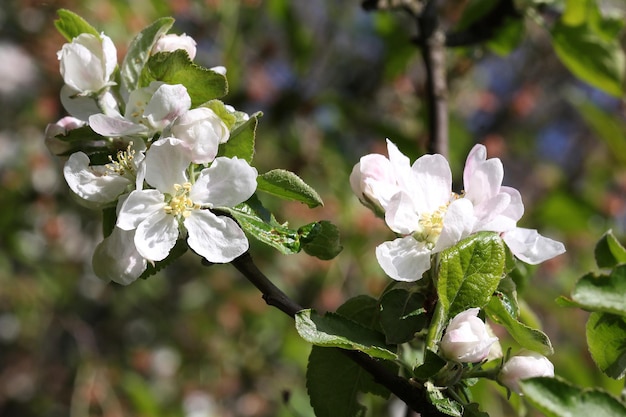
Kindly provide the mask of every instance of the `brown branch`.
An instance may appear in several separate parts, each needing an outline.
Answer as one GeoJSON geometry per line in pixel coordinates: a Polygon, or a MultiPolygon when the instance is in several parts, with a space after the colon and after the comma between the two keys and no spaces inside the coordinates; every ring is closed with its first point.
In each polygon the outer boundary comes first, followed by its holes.
{"type": "MultiPolygon", "coordinates": [[[[392,393],[407,404],[407,406],[424,417],[440,417],[445,416],[433,406],[428,399],[425,390],[409,381],[409,380],[391,372],[375,359],[362,352],[342,349],[338,349],[371,375],[377,383],[385,387],[392,393]]],[[[289,316],[293,317],[304,308],[290,298],[275,285],[259,269],[254,262],[250,254],[246,253],[232,261],[232,265],[262,293],[262,297],[267,304],[277,308],[289,316]]]]}

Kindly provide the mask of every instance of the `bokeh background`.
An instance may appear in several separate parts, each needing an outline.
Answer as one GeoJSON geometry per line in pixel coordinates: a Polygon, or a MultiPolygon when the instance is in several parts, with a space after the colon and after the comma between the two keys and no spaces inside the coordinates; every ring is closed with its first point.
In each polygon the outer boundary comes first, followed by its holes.
{"type": "MultiPolygon", "coordinates": [[[[295,172],[320,192],[326,206],[311,210],[302,205],[263,198],[280,220],[298,226],[315,220],[330,219],[341,231],[344,250],[334,261],[320,261],[303,254],[283,256],[253,241],[251,252],[263,271],[300,304],[331,311],[348,298],[363,293],[376,297],[388,282],[373,257],[375,245],[392,237],[384,224],[361,206],[351,192],[347,178],[354,164],[366,153],[385,152],[385,138],[389,138],[414,159],[422,153],[425,139],[423,88],[424,73],[418,50],[410,42],[415,26],[404,14],[364,13],[358,0],[148,0],[134,1],[68,0],[60,1],[4,0],[0,9],[0,415],[4,417],[168,416],[179,417],[212,417],[311,416],[304,378],[309,345],[300,340],[289,317],[265,305],[258,292],[229,265],[203,266],[191,253],[152,278],[124,287],[99,281],[90,269],[91,254],[101,235],[99,216],[74,203],[61,174],[62,162],[47,151],[43,139],[44,127],[65,115],[57,96],[62,85],[56,54],[64,41],[53,25],[57,8],[70,8],[115,40],[121,58],[133,35],[158,17],[175,16],[175,31],[193,36],[198,42],[197,62],[205,66],[226,65],[231,90],[225,101],[246,112],[264,111],[258,131],[254,164],[260,172],[281,167],[295,172]]],[[[450,93],[450,158],[458,188],[465,156],[474,143],[485,143],[490,156],[503,159],[507,183],[521,190],[527,210],[521,224],[565,243],[568,253],[531,270],[533,276],[521,295],[554,343],[556,372],[582,386],[600,386],[618,396],[621,384],[604,377],[595,367],[585,348],[585,312],[557,307],[553,299],[569,293],[578,277],[595,268],[592,254],[595,243],[610,227],[620,239],[626,235],[626,113],[623,101],[607,96],[572,77],[554,55],[545,29],[528,22],[525,40],[508,56],[499,56],[482,47],[450,50],[447,57],[450,93]]],[[[477,386],[476,396],[493,416],[514,415],[502,388],[487,383],[477,386]]],[[[443,13],[445,23],[453,26],[465,2],[453,0],[443,13]]],[[[393,415],[380,400],[364,398],[374,416],[393,415]]]]}

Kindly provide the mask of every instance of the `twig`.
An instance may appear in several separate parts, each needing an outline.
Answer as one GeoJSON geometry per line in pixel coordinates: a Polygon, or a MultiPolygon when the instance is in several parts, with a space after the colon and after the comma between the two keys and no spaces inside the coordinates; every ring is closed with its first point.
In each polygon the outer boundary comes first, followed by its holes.
{"type": "MultiPolygon", "coordinates": [[[[391,372],[375,359],[361,352],[341,349],[339,350],[371,375],[377,383],[385,387],[396,396],[403,401],[412,409],[424,417],[444,417],[428,400],[424,389],[411,383],[409,380],[391,372]]],[[[293,317],[304,308],[290,298],[276,286],[261,272],[254,262],[250,254],[246,253],[232,261],[233,266],[260,291],[267,304],[277,308],[289,316],[293,317]]]]}

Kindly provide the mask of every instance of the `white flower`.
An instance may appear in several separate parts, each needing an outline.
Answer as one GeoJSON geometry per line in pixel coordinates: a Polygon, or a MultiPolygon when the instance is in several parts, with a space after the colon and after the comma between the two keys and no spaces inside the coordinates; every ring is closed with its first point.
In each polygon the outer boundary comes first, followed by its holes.
{"type": "Polygon", "coordinates": [[[180,35],[174,34],[166,34],[159,38],[153,47],[152,54],[155,54],[161,52],[172,52],[179,49],[185,50],[192,61],[195,57],[196,53],[196,43],[193,38],[184,34],[180,35]]]}
{"type": "Polygon", "coordinates": [[[149,137],[165,128],[178,117],[188,111],[191,106],[191,99],[184,85],[171,85],[160,82],[152,82],[149,86],[135,90],[130,95],[126,107],[124,116],[113,113],[109,115],[100,113],[91,115],[88,120],[91,127],[96,133],[106,137],[141,136],[149,137]]]}
{"type": "Polygon", "coordinates": [[[486,159],[486,148],[480,144],[475,146],[469,153],[464,170],[464,182],[465,192],[464,197],[472,202],[474,206],[474,212],[477,219],[473,232],[484,231],[500,232],[504,241],[515,256],[521,260],[530,264],[537,264],[566,252],[563,244],[540,235],[534,230],[520,228],[516,226],[517,222],[525,212],[520,193],[516,189],[501,185],[504,175],[504,169],[501,161],[497,158],[486,159]]]}
{"type": "Polygon", "coordinates": [[[115,84],[112,80],[112,76],[117,64],[117,52],[115,46],[109,37],[103,34],[99,36],[83,33],[75,38],[69,43],[64,44],[61,50],[57,52],[57,56],[60,61],[60,71],[65,83],[78,93],[85,95],[96,93],[105,88],[115,84]]]}
{"type": "Polygon", "coordinates": [[[383,243],[376,248],[376,255],[379,263],[385,272],[394,279],[401,281],[417,281],[430,266],[430,256],[455,244],[468,235],[474,224],[473,209],[470,201],[456,197],[451,190],[452,181],[450,167],[442,155],[425,155],[417,159],[411,167],[409,159],[398,151],[394,144],[388,141],[389,160],[375,155],[363,158],[353,171],[351,181],[354,190],[360,197],[375,204],[385,212],[385,220],[390,229],[402,236],[393,241],[383,243]]]}
{"type": "Polygon", "coordinates": [[[110,235],[103,240],[96,248],[93,255],[92,263],[95,274],[101,279],[107,281],[113,281],[122,285],[127,285],[135,281],[147,268],[147,260],[141,256],[135,247],[134,240],[135,231],[128,231],[115,227],[110,235]]]}
{"type": "Polygon", "coordinates": [[[110,157],[111,163],[104,165],[90,165],[89,157],[83,152],[72,153],[66,163],[63,170],[66,181],[73,192],[90,206],[98,207],[107,205],[116,201],[119,196],[133,187],[140,188],[143,182],[144,170],[143,162],[144,158],[143,141],[137,147],[132,144],[124,151],[119,151],[115,158],[110,157]]]}
{"type": "Polygon", "coordinates": [[[554,377],[554,365],[544,356],[538,353],[530,351],[526,351],[512,357],[505,363],[500,372],[498,380],[512,391],[520,393],[519,381],[530,378],[537,377],[554,377]]]}
{"type": "Polygon", "coordinates": [[[484,322],[477,315],[480,308],[472,308],[458,314],[451,320],[441,341],[441,348],[443,355],[449,359],[465,363],[473,363],[482,361],[488,356],[492,345],[499,339],[490,335],[484,322]]]}
{"type": "Polygon", "coordinates": [[[204,107],[200,107],[188,111],[176,119],[163,134],[165,137],[172,136],[182,141],[182,145],[188,150],[189,157],[192,162],[200,164],[211,162],[217,154],[219,144],[225,143],[229,138],[230,133],[227,126],[217,114],[211,109],[204,107]]]}
{"type": "Polygon", "coordinates": [[[248,248],[247,238],[236,222],[228,217],[216,215],[211,209],[232,207],[248,199],[256,189],[257,171],[242,159],[220,157],[215,159],[210,167],[203,170],[194,183],[190,183],[186,173],[189,163],[185,153],[181,148],[181,141],[174,138],[164,138],[154,143],[146,154],[146,182],[157,189],[139,190],[133,191],[122,205],[116,225],[125,230],[136,230],[134,240],[136,248],[141,255],[151,261],[158,261],[166,258],[183,229],[188,234],[187,242],[194,251],[211,262],[218,263],[229,262],[244,253],[248,248]]]}

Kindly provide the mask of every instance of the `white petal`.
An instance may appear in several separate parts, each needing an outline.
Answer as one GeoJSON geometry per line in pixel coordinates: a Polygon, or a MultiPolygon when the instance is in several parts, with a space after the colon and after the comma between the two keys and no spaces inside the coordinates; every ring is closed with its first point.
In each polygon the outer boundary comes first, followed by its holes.
{"type": "Polygon", "coordinates": [[[129,194],[120,207],[117,222],[117,227],[126,230],[132,230],[138,227],[140,223],[155,212],[162,211],[165,206],[164,195],[157,190],[135,190],[129,194]]]}
{"type": "Polygon", "coordinates": [[[506,210],[501,213],[516,222],[521,218],[524,212],[524,206],[522,200],[521,193],[516,189],[511,187],[503,186],[500,189],[500,193],[507,193],[510,197],[510,203],[506,210]]]}
{"type": "Polygon", "coordinates": [[[195,202],[208,205],[211,207],[233,207],[238,204],[244,202],[254,194],[257,184],[256,180],[258,175],[257,170],[249,165],[245,160],[234,157],[235,158],[217,157],[209,168],[203,170],[190,192],[190,198],[195,202]]]}
{"type": "Polygon", "coordinates": [[[96,100],[89,96],[82,96],[78,94],[81,92],[73,88],[68,85],[64,85],[61,89],[60,94],[60,101],[67,112],[71,115],[86,122],[92,114],[100,113],[101,111],[96,100]]]}
{"type": "Polygon", "coordinates": [[[102,44],[102,52],[104,61],[105,81],[110,80],[113,73],[117,65],[117,51],[113,42],[110,38],[103,33],[101,33],[100,36],[102,44]]]}
{"type": "Polygon", "coordinates": [[[524,262],[534,265],[557,256],[565,252],[565,248],[562,243],[540,235],[535,229],[517,228],[513,230],[502,234],[502,238],[512,252],[516,257],[524,262]]]}
{"type": "Polygon", "coordinates": [[[353,191],[362,201],[369,202],[376,204],[382,208],[386,209],[390,199],[399,189],[397,183],[394,170],[389,160],[381,154],[370,154],[362,157],[359,163],[355,165],[350,177],[350,183],[353,191]]]}
{"type": "Polygon", "coordinates": [[[226,125],[217,114],[210,109],[205,107],[200,107],[188,111],[175,120],[171,127],[170,134],[175,137],[181,140],[186,148],[190,150],[190,159],[195,163],[207,163],[213,161],[218,151],[218,147],[220,143],[225,143],[229,137],[229,131],[226,125]]]}
{"type": "Polygon", "coordinates": [[[376,257],[381,267],[387,275],[396,280],[410,282],[416,281],[422,278],[423,273],[430,268],[430,256],[431,252],[421,243],[410,237],[400,238],[389,242],[385,242],[376,248],[376,257]]]}
{"type": "Polygon", "coordinates": [[[472,204],[469,200],[461,198],[452,202],[449,206],[444,217],[442,231],[432,252],[439,252],[454,245],[469,235],[473,230],[476,219],[474,215],[474,209],[472,204]]]}
{"type": "Polygon", "coordinates": [[[145,176],[146,182],[164,193],[174,194],[174,184],[183,184],[188,181],[186,174],[186,170],[189,166],[191,161],[189,159],[186,151],[178,139],[172,138],[162,138],[153,144],[146,153],[145,160],[146,169],[145,176]]]}
{"type": "Polygon", "coordinates": [[[234,220],[223,216],[216,216],[208,210],[194,210],[189,217],[185,219],[184,224],[188,232],[188,244],[194,251],[211,262],[216,263],[226,263],[231,261],[245,252],[249,247],[248,241],[243,231],[234,220]]]}
{"type": "Polygon", "coordinates": [[[179,84],[174,85],[162,84],[156,91],[145,108],[144,115],[148,120],[152,126],[158,129],[163,129],[177,117],[185,113],[191,106],[191,99],[185,87],[179,84]]]}
{"type": "Polygon", "coordinates": [[[385,214],[385,221],[391,230],[400,234],[411,234],[421,228],[419,223],[420,217],[416,209],[413,200],[409,195],[402,191],[400,191],[393,196],[388,204],[385,214]]]}
{"type": "Polygon", "coordinates": [[[477,205],[491,198],[499,193],[504,175],[504,169],[501,161],[497,158],[492,158],[478,164],[471,175],[464,175],[465,181],[464,185],[466,194],[465,197],[470,199],[475,205],[477,205]]]}
{"type": "Polygon", "coordinates": [[[174,246],[179,235],[179,228],[177,219],[173,216],[165,213],[162,209],[145,218],[137,227],[134,242],[138,251],[142,256],[151,261],[159,261],[165,259],[174,246]]]}
{"type": "Polygon", "coordinates": [[[81,152],[76,152],[71,155],[64,166],[64,176],[71,190],[81,198],[90,202],[101,203],[103,204],[112,202],[116,200],[118,196],[124,192],[130,183],[128,179],[107,170],[105,166],[89,166],[90,161],[87,155],[81,152]]]}
{"type": "Polygon", "coordinates": [[[139,253],[135,248],[134,239],[135,231],[125,231],[119,228],[115,227],[110,235],[101,242],[95,249],[92,262],[95,274],[101,279],[108,281],[113,281],[123,285],[128,285],[137,279],[147,269],[147,261],[139,253]]]}
{"type": "Polygon", "coordinates": [[[425,155],[417,159],[412,167],[413,176],[415,177],[415,188],[410,189],[414,198],[417,209],[421,213],[432,213],[449,202],[452,194],[452,174],[447,160],[442,155],[436,154],[434,155],[425,155]]]}
{"type": "Polygon", "coordinates": [[[463,179],[465,187],[470,183],[471,177],[476,169],[477,169],[478,165],[486,160],[487,153],[485,145],[480,144],[476,144],[472,149],[468,155],[464,168],[463,179]]]}
{"type": "Polygon", "coordinates": [[[146,133],[148,130],[144,125],[136,124],[120,115],[108,116],[101,113],[90,115],[89,118],[89,125],[95,132],[103,136],[110,137],[115,137],[128,136],[146,133]]]}

